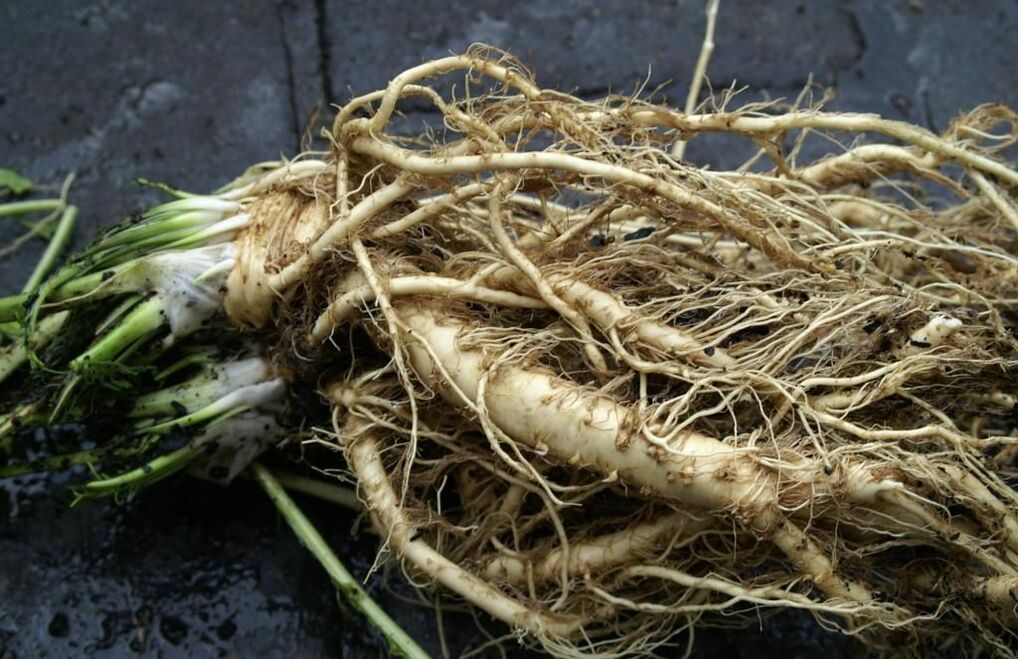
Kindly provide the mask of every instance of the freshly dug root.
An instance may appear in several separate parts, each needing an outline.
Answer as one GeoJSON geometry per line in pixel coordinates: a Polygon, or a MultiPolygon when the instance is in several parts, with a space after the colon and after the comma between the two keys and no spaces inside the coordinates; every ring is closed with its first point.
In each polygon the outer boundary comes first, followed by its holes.
{"type": "MultiPolygon", "coordinates": [[[[567,654],[576,644],[581,651],[624,652],[650,650],[664,639],[638,636],[647,626],[627,621],[627,609],[656,608],[614,596],[593,583],[579,589],[584,595],[564,611],[559,603],[544,607],[535,603],[535,589],[543,589],[543,582],[581,578],[588,582],[623,566],[624,572],[613,572],[625,580],[639,581],[654,575],[628,565],[642,557],[653,554],[658,547],[668,553],[669,539],[682,538],[685,543],[694,542],[702,527],[686,515],[669,515],[655,524],[647,524],[548,552],[534,565],[528,559],[502,554],[490,559],[477,575],[463,565],[454,563],[433,548],[421,535],[430,524],[413,522],[402,510],[401,498],[395,490],[398,479],[384,468],[384,444],[377,437],[386,431],[354,413],[336,433],[360,488],[365,505],[390,550],[402,559],[417,582],[422,574],[433,584],[449,590],[555,653],[567,654]],[[597,639],[605,634],[633,627],[623,638],[597,639]],[[517,589],[530,588],[529,598],[517,589]]],[[[750,601],[767,607],[791,603],[820,612],[830,611],[845,615],[864,615],[881,609],[838,600],[817,603],[778,584],[747,590],[732,582],[727,582],[727,594],[738,592],[733,601],[750,601]]],[[[703,593],[710,590],[725,591],[708,578],[687,592],[695,594],[686,603],[673,606],[660,604],[658,614],[694,613],[728,606],[709,603],[703,593]]],[[[341,385],[329,396],[351,403],[350,391],[341,385]]],[[[665,639],[677,631],[662,629],[665,639]]]]}
{"type": "MultiPolygon", "coordinates": [[[[435,276],[418,275],[388,279],[387,284],[387,295],[391,297],[414,295],[447,296],[452,298],[519,308],[544,309],[548,306],[541,300],[504,291],[479,286],[455,279],[435,276]]],[[[311,343],[320,343],[326,339],[335,327],[349,321],[366,303],[373,302],[376,298],[376,293],[369,285],[365,284],[346,293],[331,304],[318,319],[309,336],[311,343]]]]}
{"type": "Polygon", "coordinates": [[[541,615],[507,597],[486,581],[479,579],[447,559],[422,540],[414,539],[415,527],[404,518],[400,511],[399,498],[393,489],[390,479],[378,454],[378,444],[370,433],[366,434],[355,426],[337,429],[337,435],[343,443],[348,461],[355,474],[367,508],[376,520],[379,532],[397,554],[412,564],[436,583],[451,590],[469,602],[501,620],[538,637],[558,637],[573,635],[583,621],[568,617],[541,615]]]}
{"type": "MultiPolygon", "coordinates": [[[[477,64],[454,57],[408,73],[376,96],[385,106],[368,119],[354,119],[357,107],[341,113],[333,130],[341,174],[382,164],[392,179],[341,201],[340,223],[320,239],[338,250],[358,230],[368,238],[356,269],[373,273],[375,285],[344,273],[307,336],[312,346],[343,335],[345,325],[365,327],[383,354],[401,354],[384,395],[338,384],[333,400],[374,428],[379,454],[387,455],[396,506],[459,567],[542,610],[589,616],[597,601],[619,640],[632,625],[660,641],[681,627],[668,616],[758,604],[805,607],[878,645],[887,637],[874,629],[893,629],[920,645],[931,621],[958,635],[957,621],[985,615],[895,590],[918,556],[951,557],[970,578],[1012,579],[1018,569],[1010,537],[1014,495],[998,473],[977,466],[986,454],[1013,443],[1006,422],[970,432],[971,412],[946,392],[956,385],[999,391],[1014,365],[1008,308],[1016,297],[1016,259],[991,218],[960,207],[933,213],[852,186],[912,174],[970,196],[943,168],[960,164],[974,173],[1000,169],[987,157],[959,152],[949,141],[987,116],[973,112],[941,139],[883,120],[801,113],[788,120],[795,126],[872,131],[904,138],[908,145],[866,145],[784,176],[705,172],[671,160],[656,149],[657,129],[637,100],[627,111],[607,111],[518,82],[516,64],[477,64]],[[522,96],[437,105],[463,140],[403,146],[386,132],[388,106],[424,74],[459,67],[510,82],[522,96]],[[595,532],[571,509],[649,500],[660,517],[595,532]],[[730,576],[713,581],[699,565],[674,566],[676,546],[694,546],[720,537],[746,564],[732,567],[724,550],[691,553],[730,576]],[[693,507],[703,524],[686,527],[667,511],[669,502],[693,507]],[[696,592],[695,603],[669,604],[661,581],[696,592]],[[436,489],[460,488],[459,508],[447,514],[436,489]],[[355,307],[370,311],[373,300],[385,313],[381,327],[355,307]],[[856,220],[836,209],[849,203],[868,210],[856,220]],[[634,580],[654,580],[638,597],[626,592],[634,580]],[[551,145],[529,152],[524,144],[547,135],[551,145]],[[693,203],[676,185],[716,204],[693,203]],[[738,595],[726,605],[710,599],[724,593],[738,595]],[[754,223],[773,238],[761,238],[743,222],[754,223]],[[749,576],[767,564],[771,580],[749,576]],[[477,539],[456,531],[477,524],[477,539]],[[566,189],[575,201],[557,201],[566,189]]],[[[728,115],[740,134],[778,133],[787,126],[728,115]]],[[[971,636],[996,647],[1003,629],[992,625],[971,636]]],[[[719,123],[698,119],[684,134],[720,129],[719,123]]]]}
{"type": "MultiPolygon", "coordinates": [[[[724,470],[729,478],[754,483],[753,471],[767,470],[758,465],[741,469],[723,463],[744,462],[730,452],[691,456],[688,451],[659,458],[657,463],[641,464],[639,440],[616,442],[624,412],[600,409],[611,402],[592,392],[587,394],[537,367],[500,363],[496,355],[457,347],[469,333],[462,322],[427,305],[403,303],[396,306],[406,323],[410,362],[423,380],[454,403],[482,414],[491,409],[489,423],[500,427],[500,437],[537,449],[532,459],[605,472],[592,454],[635,453],[614,459],[622,468],[607,479],[613,488],[640,488],[638,497],[675,498],[701,508],[708,517],[698,520],[676,513],[596,538],[528,552],[500,550],[486,561],[471,560],[468,564],[479,564],[478,576],[503,588],[530,588],[530,601],[546,582],[555,586],[586,575],[586,591],[615,607],[597,614],[620,621],[620,611],[629,609],[662,615],[675,611],[663,604],[642,604],[589,581],[605,574],[621,574],[622,581],[655,578],[732,597],[727,607],[743,601],[761,605],[804,607],[824,616],[836,615],[856,630],[875,624],[904,629],[944,613],[937,605],[926,611],[905,609],[901,601],[874,602],[875,595],[833,574],[831,563],[787,517],[775,532],[754,528],[755,519],[740,509],[757,502],[767,489],[750,489],[746,495],[758,500],[733,500],[730,484],[711,482],[724,470]],[[685,545],[710,532],[715,524],[731,533],[731,522],[703,523],[720,513],[777,545],[798,573],[813,576],[827,596],[817,599],[791,585],[759,585],[746,589],[736,581],[691,575],[687,569],[630,565],[647,555],[660,557],[673,551],[678,537],[685,545]],[[685,482],[653,483],[653,474],[664,471],[672,460],[684,471],[685,482]],[[483,379],[488,379],[482,394],[478,394],[483,379]]],[[[905,533],[910,513],[918,519],[917,538],[929,524],[945,537],[951,528],[920,502],[898,496],[905,484],[899,481],[865,482],[865,469],[855,464],[854,473],[844,474],[843,502],[868,504],[877,515],[869,519],[842,513],[834,523],[859,524],[858,533],[905,533]]],[[[362,395],[342,382],[331,390],[330,398],[348,409],[351,416],[378,422],[378,416],[364,411],[382,400],[377,395],[362,395]]],[[[384,504],[369,497],[368,508],[374,512],[399,510],[401,498],[392,493],[384,504]]],[[[992,555],[985,565],[1014,575],[1014,564],[992,555]]],[[[534,629],[519,623],[520,615],[493,614],[518,629],[534,629]]],[[[392,541],[393,527],[409,523],[403,512],[401,521],[384,525],[383,536],[392,541]]],[[[456,439],[438,440],[434,425],[423,434],[444,446],[455,445],[456,439]]],[[[376,426],[374,433],[386,433],[399,426],[399,420],[376,426]]],[[[350,462],[363,488],[365,476],[355,456],[350,462]]],[[[430,526],[436,524],[436,511],[416,514],[430,526]]],[[[811,522],[818,528],[825,526],[824,514],[816,510],[811,522]]],[[[351,430],[337,431],[349,453],[351,430]]],[[[849,543],[840,543],[845,556],[858,551],[849,543]]],[[[871,535],[860,536],[861,548],[874,542],[871,535]]],[[[957,543],[957,551],[964,553],[960,537],[943,538],[957,543]]],[[[399,480],[390,474],[384,478],[390,489],[399,480]]],[[[823,496],[814,490],[815,505],[821,509],[823,496]]],[[[382,453],[377,438],[369,452],[382,453]]],[[[687,610],[712,607],[702,601],[687,610]]],[[[740,548],[739,553],[745,560],[753,551],[740,548]]],[[[425,525],[412,525],[418,538],[425,525]]],[[[709,440],[695,436],[688,446],[709,440]]],[[[535,636],[547,645],[542,631],[535,636]]],[[[460,501],[465,508],[473,495],[460,501]]],[[[368,488],[379,487],[373,477],[368,488]]],[[[998,587],[992,593],[1007,597],[998,587]]],[[[569,505],[559,508],[564,517],[569,505]]],[[[555,506],[545,496],[545,506],[555,506]]],[[[857,575],[860,564],[850,568],[857,575]]]]}
{"type": "Polygon", "coordinates": [[[829,595],[867,603],[873,598],[866,588],[837,575],[830,560],[793,522],[778,515],[777,489],[772,480],[759,472],[751,460],[707,436],[691,431],[665,453],[639,435],[639,421],[631,411],[609,399],[557,380],[554,375],[525,367],[489,365],[483,352],[458,350],[457,339],[465,327],[437,319],[426,308],[400,307],[409,332],[421,343],[410,345],[411,363],[424,382],[430,382],[456,404],[472,407],[504,436],[572,466],[599,471],[603,476],[640,489],[644,495],[667,498],[708,511],[728,510],[746,526],[771,538],[774,543],[829,595]]]}
{"type": "MultiPolygon", "coordinates": [[[[1018,562],[1018,495],[1013,488],[1018,364],[1018,174],[1003,154],[1018,139],[1018,118],[991,104],[962,115],[942,134],[879,117],[768,103],[735,108],[726,96],[711,111],[679,111],[627,96],[587,101],[540,87],[517,60],[479,47],[408,70],[338,111],[326,151],[255,168],[213,195],[182,196],[110,231],[32,291],[0,300],[0,329],[13,338],[0,359],[0,376],[37,378],[42,395],[2,408],[0,438],[7,453],[18,427],[87,416],[85,401],[139,399],[119,408],[145,428],[193,427],[186,450],[156,452],[160,474],[198,463],[197,450],[218,427],[272,418],[270,437],[232,464],[236,471],[277,438],[334,423],[312,442],[340,450],[383,545],[411,577],[480,609],[556,656],[649,654],[699,626],[755,618],[759,609],[802,609],[880,651],[922,653],[950,642],[959,651],[1013,652],[1018,562]],[[758,155],[735,171],[719,171],[682,159],[684,143],[708,131],[744,137],[760,147],[758,155]],[[211,334],[256,341],[258,358],[160,378],[196,366],[187,350],[211,334]],[[411,138],[396,133],[391,119],[408,97],[434,104],[445,130],[411,138]],[[465,92],[447,100],[427,79],[464,75],[465,92]],[[324,390],[325,405],[280,403],[285,391],[324,390]],[[835,149],[820,160],[804,163],[802,144],[819,136],[835,149]],[[276,379],[270,396],[242,405],[240,398],[276,379]]],[[[144,482],[139,450],[104,492],[144,482]]]]}
{"type": "MultiPolygon", "coordinates": [[[[547,279],[564,301],[578,308],[593,321],[603,333],[624,342],[631,332],[634,339],[667,355],[685,357],[691,361],[722,369],[735,363],[723,348],[704,345],[681,331],[666,324],[642,317],[612,295],[565,274],[545,274],[547,279]]],[[[491,274],[488,278],[507,288],[528,290],[532,284],[520,276],[515,269],[506,268],[491,274]]]]}
{"type": "Polygon", "coordinates": [[[709,528],[707,521],[682,513],[672,513],[650,522],[640,524],[628,529],[595,537],[585,541],[572,543],[567,551],[559,549],[543,552],[538,556],[521,557],[505,555],[492,559],[484,568],[484,578],[493,582],[523,583],[529,578],[541,582],[557,579],[564,569],[570,574],[595,574],[626,563],[634,556],[661,546],[674,537],[690,537],[709,528]]]}

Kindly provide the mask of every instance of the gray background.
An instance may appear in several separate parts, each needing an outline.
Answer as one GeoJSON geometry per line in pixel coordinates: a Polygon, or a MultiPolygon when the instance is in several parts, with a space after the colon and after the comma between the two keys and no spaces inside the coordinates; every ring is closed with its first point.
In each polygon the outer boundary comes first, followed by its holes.
{"type": "MultiPolygon", "coordinates": [[[[71,196],[82,211],[75,244],[81,246],[101,226],[158,200],[158,194],[131,184],[140,175],[195,191],[212,190],[254,162],[294,153],[314,109],[378,87],[406,66],[483,41],[510,50],[535,67],[541,84],[590,96],[631,91],[644,80],[681,106],[702,38],[702,1],[371,2],[311,1],[211,3],[200,0],[97,2],[19,0],[0,5],[0,165],[55,185],[72,169],[79,174],[71,196]]],[[[225,490],[179,477],[126,504],[90,503],[69,511],[60,489],[66,478],[41,476],[0,483],[0,656],[119,656],[140,652],[153,656],[376,656],[381,650],[362,622],[338,609],[326,579],[255,489],[245,482],[225,490]]],[[[838,92],[832,108],[883,113],[940,130],[957,111],[991,100],[1018,106],[1018,77],[1013,61],[1018,12],[1015,1],[723,1],[710,77],[717,88],[734,81],[749,87],[746,98],[795,97],[812,73],[816,82],[838,92]]],[[[703,633],[696,654],[709,658],[751,649],[758,656],[838,657],[855,651],[843,640],[819,633],[807,618],[782,615],[763,632],[703,633]]],[[[354,534],[352,517],[306,501],[341,554],[362,574],[373,557],[374,539],[354,534]]],[[[377,578],[370,586],[427,647],[436,648],[432,616],[382,591],[377,578]]],[[[43,247],[39,242],[0,264],[0,294],[17,290],[43,247]]],[[[722,142],[698,139],[686,155],[704,163],[730,162],[734,156],[722,142]]],[[[470,623],[455,623],[450,633],[458,648],[471,642],[470,623]]],[[[9,223],[0,229],[4,243],[16,235],[9,223]]]]}

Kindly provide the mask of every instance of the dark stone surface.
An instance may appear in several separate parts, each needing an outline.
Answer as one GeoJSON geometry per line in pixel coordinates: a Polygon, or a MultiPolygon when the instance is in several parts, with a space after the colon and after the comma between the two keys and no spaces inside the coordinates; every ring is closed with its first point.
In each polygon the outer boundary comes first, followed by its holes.
{"type": "MultiPolygon", "coordinates": [[[[36,180],[56,185],[70,169],[79,172],[72,199],[83,209],[75,245],[81,246],[101,226],[158,199],[157,193],[130,184],[139,175],[202,192],[225,182],[251,163],[294,153],[315,107],[375,88],[409,65],[484,41],[511,50],[536,69],[541,83],[587,95],[632,91],[643,82],[680,105],[699,48],[703,24],[701,0],[584,2],[580,0],[509,2],[291,0],[237,4],[179,1],[93,2],[17,0],[0,5],[0,165],[15,168],[36,180]]],[[[178,477],[127,503],[89,503],[70,510],[61,494],[66,476],[25,478],[0,484],[0,656],[374,656],[382,650],[360,619],[338,610],[326,577],[280,522],[268,502],[247,482],[225,489],[178,477]]],[[[954,112],[993,99],[1018,107],[1018,80],[1009,49],[1018,26],[1018,5],[1011,0],[772,2],[723,0],[710,76],[715,86],[746,84],[745,98],[794,98],[809,78],[838,92],[832,108],[879,112],[942,130],[954,112]]],[[[700,634],[696,656],[837,657],[850,651],[840,638],[823,635],[804,617],[780,616],[761,631],[700,634]]],[[[375,539],[355,533],[354,518],[314,502],[304,503],[353,570],[364,575],[374,555],[375,539]]],[[[376,577],[370,588],[431,650],[438,648],[432,615],[383,591],[376,577]]],[[[43,248],[39,242],[0,264],[0,294],[16,290],[43,248]]],[[[686,155],[715,165],[737,162],[745,148],[717,139],[697,139],[686,155]]],[[[456,623],[449,633],[462,645],[473,636],[470,626],[456,623]]],[[[12,223],[0,227],[3,243],[16,234],[12,223]]]]}

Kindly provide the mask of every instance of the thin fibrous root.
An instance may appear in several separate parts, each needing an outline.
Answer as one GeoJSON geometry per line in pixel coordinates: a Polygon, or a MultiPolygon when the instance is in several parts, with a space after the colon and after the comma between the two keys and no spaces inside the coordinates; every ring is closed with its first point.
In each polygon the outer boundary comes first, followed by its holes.
{"type": "Polygon", "coordinates": [[[680,206],[702,214],[715,221],[726,230],[759,250],[774,261],[793,268],[812,270],[822,267],[821,263],[804,257],[771,233],[759,229],[734,216],[712,202],[702,198],[672,183],[620,166],[583,158],[572,154],[548,151],[540,152],[503,152],[478,155],[455,155],[430,157],[367,137],[359,137],[352,140],[351,148],[355,151],[414,173],[431,176],[451,176],[470,173],[524,170],[558,170],[584,176],[597,177],[659,196],[680,206]]]}
{"type": "Polygon", "coordinates": [[[528,577],[542,582],[558,578],[561,573],[563,559],[568,556],[567,570],[569,574],[599,574],[611,568],[630,562],[633,558],[676,537],[690,537],[712,526],[711,521],[705,518],[698,518],[682,513],[671,513],[623,530],[579,542],[572,542],[567,553],[557,548],[541,555],[524,557],[503,555],[493,559],[485,566],[483,573],[486,579],[493,582],[507,581],[511,583],[523,583],[528,577]]]}
{"type": "MultiPolygon", "coordinates": [[[[875,598],[866,586],[837,574],[832,561],[798,526],[778,513],[775,484],[757,465],[715,439],[691,430],[675,448],[679,457],[662,454],[644,440],[632,411],[608,398],[567,382],[541,368],[505,365],[487,381],[485,403],[492,423],[513,440],[550,454],[563,463],[594,470],[650,493],[710,511],[732,510],[749,528],[765,535],[828,595],[868,603],[875,598]]],[[[465,326],[431,309],[405,301],[398,308],[412,334],[409,343],[411,363],[420,378],[443,393],[453,404],[476,406],[479,387],[488,372],[489,357],[479,350],[462,349],[457,343],[465,326]]]]}
{"type": "Polygon", "coordinates": [[[572,636],[581,629],[584,621],[573,617],[552,615],[534,610],[523,603],[509,597],[490,584],[450,561],[423,540],[417,538],[414,526],[401,512],[399,500],[380,455],[379,442],[373,430],[365,430],[358,420],[350,420],[342,427],[336,427],[337,436],[342,444],[349,463],[357,478],[358,488],[365,506],[371,513],[380,533],[394,552],[438,584],[450,590],[469,602],[516,629],[521,629],[539,638],[572,636]]]}

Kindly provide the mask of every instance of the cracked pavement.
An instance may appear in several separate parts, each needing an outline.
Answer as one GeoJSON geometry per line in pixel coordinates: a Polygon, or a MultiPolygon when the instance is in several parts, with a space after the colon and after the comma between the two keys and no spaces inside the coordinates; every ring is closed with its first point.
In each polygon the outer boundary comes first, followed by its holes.
{"type": "MultiPolygon", "coordinates": [[[[246,3],[13,0],[0,7],[0,167],[13,167],[36,181],[57,185],[71,169],[79,173],[71,198],[82,210],[74,245],[81,247],[99,227],[160,199],[158,192],[131,184],[138,175],[198,192],[213,188],[239,174],[248,164],[295,153],[315,111],[381,86],[405,67],[483,42],[510,50],[536,69],[541,84],[589,96],[647,88],[681,106],[702,38],[703,0],[436,1],[288,0],[246,3]]],[[[351,656],[377,656],[381,645],[354,615],[338,610],[325,577],[251,485],[242,482],[226,490],[180,478],[161,484],[129,504],[90,503],[68,511],[65,499],[52,500],[65,478],[37,476],[0,484],[0,656],[351,656]]],[[[834,109],[877,112],[943,130],[955,112],[995,100],[1018,108],[1018,79],[1009,47],[1018,28],[1018,5],[1010,0],[840,0],[831,2],[723,0],[709,76],[714,86],[745,85],[744,99],[793,98],[809,80],[835,90],[834,109]]],[[[805,617],[784,614],[759,632],[699,633],[695,657],[720,657],[752,649],[759,657],[841,657],[852,651],[845,640],[824,634],[805,617]]],[[[354,534],[352,517],[306,501],[338,551],[362,575],[374,557],[375,539],[354,534]]],[[[371,590],[432,652],[439,648],[433,616],[383,591],[376,577],[371,590]]],[[[720,135],[693,140],[686,157],[718,166],[739,162],[743,153],[720,135]]],[[[0,294],[17,289],[44,246],[38,241],[0,264],[0,294]]],[[[447,626],[454,647],[463,648],[477,639],[470,622],[447,626]]],[[[423,105],[414,105],[405,125],[418,126],[437,120],[423,105]]],[[[7,243],[17,232],[13,222],[0,226],[0,241],[7,243]]]]}

